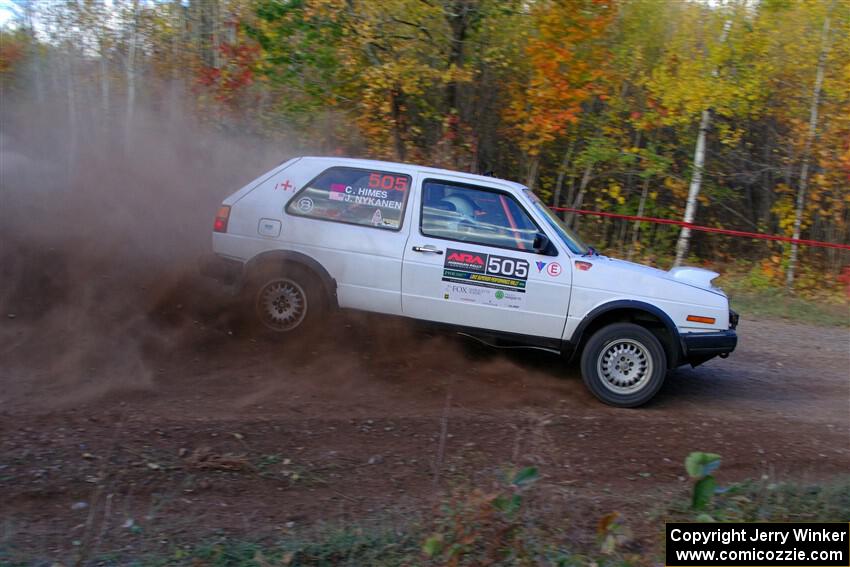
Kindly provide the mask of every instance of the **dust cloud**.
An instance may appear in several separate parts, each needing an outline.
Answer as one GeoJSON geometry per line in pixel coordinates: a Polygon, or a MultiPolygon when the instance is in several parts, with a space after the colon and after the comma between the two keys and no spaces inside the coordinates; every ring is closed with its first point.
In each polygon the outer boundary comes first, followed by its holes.
{"type": "MultiPolygon", "coordinates": [[[[420,332],[405,321],[359,315],[329,322],[327,338],[335,349],[302,349],[279,340],[254,345],[238,327],[239,307],[217,283],[199,275],[199,260],[209,252],[213,216],[223,198],[293,155],[309,152],[231,132],[227,134],[199,122],[193,113],[138,108],[129,127],[122,114],[104,117],[96,106],[77,101],[73,121],[61,92],[52,104],[38,103],[25,97],[0,108],[3,129],[0,138],[0,413],[18,406],[48,411],[93,402],[111,394],[159,392],[164,364],[194,372],[193,363],[226,342],[238,358],[247,344],[263,358],[255,373],[269,378],[230,403],[244,408],[287,389],[282,380],[309,373],[317,389],[355,398],[365,391],[380,397],[395,385],[371,382],[378,369],[394,368],[393,379],[424,378],[420,388],[443,383],[447,370],[440,362],[428,369],[412,368],[406,345],[414,345],[417,353],[432,353],[431,361],[450,361],[449,352],[462,356],[454,342],[420,332]]],[[[516,365],[497,359],[499,368],[488,367],[489,374],[516,375],[516,365]]]]}
{"type": "Polygon", "coordinates": [[[104,117],[99,109],[78,101],[72,121],[63,100],[38,104],[26,96],[2,104],[0,144],[0,361],[0,407],[23,399],[48,406],[73,404],[114,390],[150,389],[157,369],[148,362],[147,352],[179,345],[183,330],[179,324],[164,325],[156,319],[156,309],[167,298],[185,298],[186,310],[202,299],[204,280],[198,276],[198,259],[209,250],[212,219],[222,198],[290,156],[291,150],[247,137],[225,135],[192,119],[188,113],[177,114],[138,109],[129,125],[122,116],[104,117]]]}

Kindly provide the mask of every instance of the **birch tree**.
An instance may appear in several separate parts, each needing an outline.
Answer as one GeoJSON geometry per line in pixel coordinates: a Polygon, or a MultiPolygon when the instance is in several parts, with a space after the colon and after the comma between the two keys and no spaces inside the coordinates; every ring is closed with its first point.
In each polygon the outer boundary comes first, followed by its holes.
{"type": "Polygon", "coordinates": [[[132,5],[132,10],[130,18],[129,42],[125,68],[127,87],[124,131],[125,135],[125,150],[129,152],[130,150],[136,103],[136,57],[139,26],[139,0],[133,0],[132,5]]]}
{"type": "MultiPolygon", "coordinates": [[[[825,64],[830,47],[830,14],[834,8],[834,0],[829,11],[824,17],[821,35],[821,46],[817,61],[817,65],[810,106],[808,127],[802,159],[799,182],[796,198],[793,233],[792,238],[800,239],[807,190],[808,190],[809,173],[812,149],[817,134],[819,117],[819,107],[824,77],[825,64]]],[[[799,246],[796,242],[792,242],[786,275],[786,289],[790,292],[793,288],[799,246]]]]}
{"type": "MultiPolygon", "coordinates": [[[[698,204],[698,198],[702,185],[703,173],[705,161],[706,139],[711,122],[712,112],[711,108],[702,109],[694,155],[692,175],[684,214],[683,222],[690,224],[694,221],[698,204]]],[[[674,266],[680,266],[688,254],[692,229],[686,226],[681,231],[676,246],[676,252],[674,266]]],[[[727,19],[724,23],[719,42],[721,46],[726,42],[732,23],[732,19],[727,19]]],[[[712,72],[713,79],[718,77],[719,71],[716,67],[712,72]]]]}

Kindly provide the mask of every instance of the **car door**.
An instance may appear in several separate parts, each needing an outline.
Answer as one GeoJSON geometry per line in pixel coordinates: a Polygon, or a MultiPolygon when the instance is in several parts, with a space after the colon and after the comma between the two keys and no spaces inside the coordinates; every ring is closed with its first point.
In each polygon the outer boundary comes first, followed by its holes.
{"type": "Polygon", "coordinates": [[[571,273],[566,255],[552,241],[544,254],[534,252],[535,237],[544,231],[515,196],[497,185],[473,184],[461,179],[420,175],[421,185],[416,193],[411,233],[404,251],[402,275],[402,311],[404,315],[420,319],[480,329],[560,340],[564,329],[569,304],[571,273]]]}

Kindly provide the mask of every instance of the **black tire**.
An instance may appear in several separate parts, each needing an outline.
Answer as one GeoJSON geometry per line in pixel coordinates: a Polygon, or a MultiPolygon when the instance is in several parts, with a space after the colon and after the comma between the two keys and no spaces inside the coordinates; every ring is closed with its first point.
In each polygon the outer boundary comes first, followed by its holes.
{"type": "Polygon", "coordinates": [[[245,307],[250,310],[253,328],[259,332],[278,335],[305,334],[316,330],[326,317],[329,303],[325,289],[320,279],[308,269],[296,264],[284,264],[279,266],[266,265],[261,267],[249,277],[245,289],[244,297],[245,307]]]}
{"type": "Polygon", "coordinates": [[[581,370],[583,379],[587,387],[598,399],[607,404],[618,407],[634,407],[642,405],[654,397],[663,384],[667,373],[667,358],[663,346],[655,335],[647,329],[638,325],[629,323],[615,323],[602,328],[593,334],[585,346],[581,356],[581,370]]]}

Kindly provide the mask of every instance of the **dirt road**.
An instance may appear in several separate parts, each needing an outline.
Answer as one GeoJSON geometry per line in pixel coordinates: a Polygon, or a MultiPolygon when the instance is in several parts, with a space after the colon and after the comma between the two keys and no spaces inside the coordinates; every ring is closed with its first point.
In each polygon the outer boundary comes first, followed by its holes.
{"type": "Polygon", "coordinates": [[[3,341],[0,386],[0,482],[4,545],[20,552],[60,555],[79,545],[130,552],[223,532],[263,537],[324,521],[369,520],[427,510],[455,486],[491,486],[509,467],[532,464],[540,468],[546,507],[574,524],[577,540],[592,537],[592,527],[601,515],[618,509],[638,524],[658,501],[684,492],[683,459],[692,449],[721,453],[720,482],[765,475],[778,479],[815,480],[831,478],[850,470],[850,395],[848,330],[743,319],[740,347],[730,358],[679,371],[650,406],[632,411],[603,407],[586,392],[577,371],[553,356],[537,352],[501,353],[452,337],[427,335],[398,320],[353,315],[336,319],[326,334],[310,344],[251,339],[232,325],[222,291],[192,280],[141,285],[146,303],[88,309],[85,313],[56,307],[86,303],[72,294],[48,305],[22,301],[48,284],[26,286],[8,297],[0,326],[3,341]]]}

